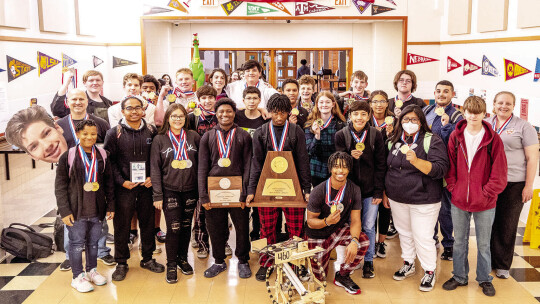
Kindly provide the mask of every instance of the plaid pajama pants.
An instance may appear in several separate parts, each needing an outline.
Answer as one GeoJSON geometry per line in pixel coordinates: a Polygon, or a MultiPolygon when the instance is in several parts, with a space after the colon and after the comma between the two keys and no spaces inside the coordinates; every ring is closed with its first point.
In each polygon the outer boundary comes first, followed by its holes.
{"type": "MultiPolygon", "coordinates": [[[[314,258],[318,259],[327,275],[330,256],[331,251],[339,245],[347,246],[351,243],[352,239],[350,232],[350,226],[347,224],[333,233],[326,239],[318,239],[308,238],[308,246],[310,250],[318,246],[325,250],[315,254],[314,258]]],[[[367,235],[363,232],[361,232],[359,238],[358,237],[360,245],[356,256],[353,262],[349,264],[341,263],[339,271],[341,275],[347,275],[357,267],[362,261],[366,253],[369,246],[369,240],[367,235]]],[[[312,266],[313,272],[317,279],[322,280],[322,273],[316,262],[312,259],[312,266]]]]}
{"type": "MultiPolygon", "coordinates": [[[[260,238],[267,238],[267,244],[276,244],[276,226],[277,220],[280,215],[279,208],[271,207],[259,207],[258,209],[259,213],[261,230],[260,238]]],[[[288,227],[289,238],[296,236],[301,236],[304,219],[305,208],[282,208],[284,214],[285,214],[287,229],[288,227]]],[[[273,261],[268,261],[270,256],[262,254],[260,260],[260,266],[271,266],[273,261]]]]}
{"type": "Polygon", "coordinates": [[[194,214],[194,221],[192,232],[193,232],[193,236],[199,247],[209,251],[209,237],[206,226],[206,220],[205,222],[206,217],[205,212],[206,211],[198,201],[194,214]]]}

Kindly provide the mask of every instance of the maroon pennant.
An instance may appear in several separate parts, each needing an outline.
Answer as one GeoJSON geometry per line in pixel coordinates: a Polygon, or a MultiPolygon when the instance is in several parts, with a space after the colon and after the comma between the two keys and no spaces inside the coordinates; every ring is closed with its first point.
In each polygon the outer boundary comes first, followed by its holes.
{"type": "Polygon", "coordinates": [[[410,53],[407,53],[407,65],[409,65],[425,63],[436,61],[438,61],[439,60],[423,56],[410,53]]]}
{"type": "Polygon", "coordinates": [[[464,59],[463,70],[463,76],[467,75],[471,73],[480,69],[481,69],[481,67],[471,62],[466,59],[464,59]]]}
{"type": "Polygon", "coordinates": [[[296,2],[295,9],[295,16],[299,16],[309,14],[321,12],[335,9],[335,8],[322,5],[314,3],[315,2],[296,2]]]}
{"type": "Polygon", "coordinates": [[[449,72],[462,66],[461,64],[449,56],[447,58],[447,72],[449,72]]]}

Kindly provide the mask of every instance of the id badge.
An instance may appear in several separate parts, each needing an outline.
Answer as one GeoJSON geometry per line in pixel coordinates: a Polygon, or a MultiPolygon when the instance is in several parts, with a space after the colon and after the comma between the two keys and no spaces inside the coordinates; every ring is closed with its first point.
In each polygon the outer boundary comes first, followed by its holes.
{"type": "Polygon", "coordinates": [[[130,162],[130,169],[131,167],[130,174],[130,178],[131,182],[136,183],[144,183],[146,179],[146,162],[130,162]]]}

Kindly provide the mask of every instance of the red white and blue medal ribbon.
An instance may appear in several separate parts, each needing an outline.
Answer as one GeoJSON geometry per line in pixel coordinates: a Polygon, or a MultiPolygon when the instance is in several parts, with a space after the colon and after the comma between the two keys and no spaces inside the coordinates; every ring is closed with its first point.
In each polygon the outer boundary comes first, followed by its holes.
{"type": "Polygon", "coordinates": [[[407,144],[409,147],[417,141],[418,137],[420,132],[418,132],[414,135],[413,140],[414,141],[410,144],[407,143],[405,135],[405,132],[403,132],[401,138],[401,140],[405,143],[403,144],[407,144]]]}
{"type": "Polygon", "coordinates": [[[319,128],[322,130],[328,127],[330,124],[333,118],[333,116],[329,116],[331,117],[319,128]]]}
{"type": "Polygon", "coordinates": [[[277,140],[272,122],[269,123],[269,126],[271,138],[273,149],[275,151],[283,151],[284,143],[288,133],[289,126],[289,122],[287,121],[286,120],[284,127],[279,145],[278,147],[277,140]]]}
{"type": "Polygon", "coordinates": [[[345,190],[347,185],[347,183],[340,188],[334,199],[335,200],[331,200],[331,191],[330,180],[329,178],[326,182],[326,190],[325,203],[330,207],[341,203],[344,197],[345,190]]]}
{"type": "MultiPolygon", "coordinates": [[[[259,80],[256,85],[257,88],[259,88],[260,82],[259,80]]],[[[247,81],[244,85],[244,89],[247,88],[247,81]]]]}
{"type": "Polygon", "coordinates": [[[350,131],[356,143],[364,143],[365,140],[367,135],[367,130],[363,132],[360,138],[351,130],[352,131],[350,131]]]}
{"type": "Polygon", "coordinates": [[[207,119],[207,116],[210,116],[215,115],[215,111],[209,111],[205,109],[199,104],[197,107],[201,110],[201,114],[199,115],[199,119],[203,120],[203,121],[207,119]]]}
{"type": "Polygon", "coordinates": [[[181,94],[187,95],[186,96],[186,97],[195,94],[193,93],[195,92],[191,91],[182,92],[179,87],[176,87],[174,90],[173,94],[176,96],[178,97],[176,98],[182,97],[182,96],[181,94]]]}
{"type": "Polygon", "coordinates": [[[77,145],[78,151],[81,158],[83,162],[85,169],[85,181],[88,183],[93,183],[97,182],[97,176],[98,164],[95,150],[95,146],[92,146],[91,159],[89,159],[86,153],[80,145],[77,145]]]}
{"type": "Polygon", "coordinates": [[[492,122],[492,129],[499,135],[505,130],[511,121],[513,117],[513,113],[503,124],[501,127],[502,128],[497,129],[497,120],[498,122],[497,116],[495,116],[492,122]]]}
{"type": "Polygon", "coordinates": [[[176,136],[169,129],[168,134],[170,139],[173,147],[174,153],[174,160],[187,160],[189,159],[186,151],[186,134],[185,130],[182,129],[180,133],[180,140],[178,140],[176,136]]]}
{"type": "Polygon", "coordinates": [[[355,99],[355,100],[360,101],[365,100],[363,101],[369,100],[369,97],[363,97],[356,94],[353,94],[355,99]]]}
{"type": "Polygon", "coordinates": [[[216,131],[217,134],[216,139],[217,137],[218,148],[220,156],[220,158],[229,158],[230,152],[231,152],[232,140],[234,139],[235,131],[236,133],[236,128],[235,128],[231,130],[227,136],[226,140],[224,140],[222,132],[219,130],[216,131]]]}
{"type": "MultiPolygon", "coordinates": [[[[71,114],[69,116],[69,125],[71,132],[76,144],[78,145],[79,144],[79,140],[76,135],[74,122],[73,121],[71,114]]],[[[88,114],[86,114],[83,120],[87,120],[88,118],[88,114]]]]}
{"type": "Polygon", "coordinates": [[[383,123],[379,125],[376,118],[374,117],[376,116],[372,116],[372,117],[374,124],[375,127],[386,128],[387,126],[386,122],[384,120],[383,123]]]}
{"type": "MultiPolygon", "coordinates": [[[[401,101],[405,102],[411,100],[413,96],[411,95],[413,94],[409,94],[406,98],[407,99],[401,101]]],[[[399,100],[398,94],[397,96],[396,94],[395,100],[399,100]]]]}

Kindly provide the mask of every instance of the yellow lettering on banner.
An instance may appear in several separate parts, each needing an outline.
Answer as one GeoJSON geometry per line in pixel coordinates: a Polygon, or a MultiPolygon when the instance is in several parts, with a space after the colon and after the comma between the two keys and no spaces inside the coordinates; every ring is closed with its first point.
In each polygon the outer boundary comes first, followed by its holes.
{"type": "Polygon", "coordinates": [[[525,242],[530,241],[530,248],[538,249],[540,245],[540,189],[535,189],[533,193],[533,197],[531,203],[530,208],[523,240],[525,242]]]}
{"type": "Polygon", "coordinates": [[[521,66],[517,64],[516,65],[514,71],[515,76],[518,76],[523,74],[527,72],[527,70],[521,66]]]}

